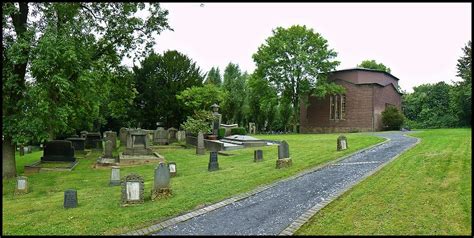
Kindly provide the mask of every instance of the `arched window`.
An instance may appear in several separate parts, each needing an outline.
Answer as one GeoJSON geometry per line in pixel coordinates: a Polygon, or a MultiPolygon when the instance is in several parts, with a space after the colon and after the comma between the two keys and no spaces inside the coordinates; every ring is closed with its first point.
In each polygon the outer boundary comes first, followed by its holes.
{"type": "Polygon", "coordinates": [[[344,94],[342,95],[330,95],[330,120],[344,120],[346,116],[346,95],[344,94]]]}

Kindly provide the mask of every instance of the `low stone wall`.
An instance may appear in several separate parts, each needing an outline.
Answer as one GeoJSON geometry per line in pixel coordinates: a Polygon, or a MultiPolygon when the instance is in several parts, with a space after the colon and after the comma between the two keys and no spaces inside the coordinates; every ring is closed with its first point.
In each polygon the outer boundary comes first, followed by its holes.
{"type": "MultiPolygon", "coordinates": [[[[204,139],[204,146],[206,150],[213,151],[223,151],[224,149],[224,144],[218,141],[204,139]]],[[[194,146],[197,146],[197,137],[187,135],[186,138],[186,144],[194,146]]]]}
{"type": "Polygon", "coordinates": [[[315,133],[341,133],[360,132],[373,132],[372,128],[351,127],[326,127],[306,126],[301,126],[300,129],[300,133],[304,134],[315,133]]]}

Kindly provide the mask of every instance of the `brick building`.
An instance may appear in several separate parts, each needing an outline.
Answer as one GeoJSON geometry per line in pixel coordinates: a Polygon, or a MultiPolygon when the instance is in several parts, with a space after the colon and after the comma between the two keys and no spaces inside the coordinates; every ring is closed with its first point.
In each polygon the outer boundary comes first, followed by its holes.
{"type": "Polygon", "coordinates": [[[398,78],[389,73],[383,71],[361,68],[354,68],[330,72],[328,79],[345,88],[346,92],[341,95],[328,95],[324,98],[320,99],[312,96],[309,97],[309,104],[306,108],[302,102],[300,108],[300,133],[323,133],[344,132],[367,131],[380,131],[382,127],[381,114],[387,106],[392,105],[401,110],[401,98],[402,94],[398,88],[398,78]]]}

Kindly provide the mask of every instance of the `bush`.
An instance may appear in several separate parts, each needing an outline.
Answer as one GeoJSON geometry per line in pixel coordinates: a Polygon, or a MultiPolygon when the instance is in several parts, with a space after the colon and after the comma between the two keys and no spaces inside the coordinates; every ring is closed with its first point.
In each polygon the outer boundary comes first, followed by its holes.
{"type": "Polygon", "coordinates": [[[231,135],[246,135],[247,133],[245,128],[243,127],[239,127],[235,128],[232,128],[231,131],[231,135]]]}
{"type": "Polygon", "coordinates": [[[213,117],[211,112],[205,111],[196,111],[193,117],[187,117],[187,121],[182,124],[181,125],[181,126],[186,132],[191,134],[195,136],[200,132],[204,134],[211,132],[211,124],[213,117]]]}
{"type": "Polygon", "coordinates": [[[224,138],[225,136],[225,128],[219,128],[218,131],[218,139],[224,138]]]}
{"type": "Polygon", "coordinates": [[[393,106],[388,106],[382,113],[382,123],[385,130],[399,130],[404,121],[404,116],[397,108],[393,106]]]}

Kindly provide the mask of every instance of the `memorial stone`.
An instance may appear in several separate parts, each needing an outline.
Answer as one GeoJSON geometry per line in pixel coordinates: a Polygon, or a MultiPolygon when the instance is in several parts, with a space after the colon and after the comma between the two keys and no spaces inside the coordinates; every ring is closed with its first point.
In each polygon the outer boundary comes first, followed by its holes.
{"type": "Polygon", "coordinates": [[[254,162],[259,162],[263,161],[263,151],[261,150],[255,150],[254,153],[254,162]]]}
{"type": "Polygon", "coordinates": [[[74,147],[75,152],[84,152],[85,148],[85,138],[68,138],[65,140],[70,141],[71,141],[72,145],[73,149],[74,147]]]}
{"type": "Polygon", "coordinates": [[[205,154],[204,137],[202,132],[199,132],[198,134],[197,141],[196,154],[201,155],[205,154]]]}
{"type": "Polygon", "coordinates": [[[337,138],[337,151],[346,150],[348,148],[347,143],[347,138],[344,136],[342,135],[337,138]]]}
{"type": "Polygon", "coordinates": [[[172,143],[177,141],[177,132],[178,130],[172,127],[168,129],[169,143],[172,143]]]}
{"type": "Polygon", "coordinates": [[[169,144],[168,133],[169,132],[162,127],[158,127],[155,132],[154,135],[154,144],[165,145],[169,144]]]}
{"type": "Polygon", "coordinates": [[[120,140],[120,144],[121,146],[125,146],[126,145],[127,135],[127,128],[123,127],[121,127],[119,133],[120,140]]]}
{"type": "Polygon", "coordinates": [[[282,141],[278,146],[278,159],[290,158],[289,157],[289,146],[287,142],[286,141],[282,141]]]}
{"type": "Polygon", "coordinates": [[[174,162],[169,162],[168,164],[170,175],[171,177],[175,177],[177,173],[176,163],[174,162]]]}
{"type": "Polygon", "coordinates": [[[122,206],[126,206],[134,204],[139,204],[144,203],[144,182],[143,177],[140,176],[136,174],[131,174],[127,176],[125,176],[121,181],[122,193],[122,198],[121,202],[122,206]]]}
{"type": "Polygon", "coordinates": [[[213,111],[213,113],[212,132],[213,135],[218,135],[218,130],[221,124],[222,116],[222,115],[218,113],[219,106],[217,104],[213,104],[211,107],[213,111]]]}
{"type": "Polygon", "coordinates": [[[73,189],[69,189],[64,192],[64,208],[76,208],[78,204],[77,197],[77,191],[73,189]]]}
{"type": "Polygon", "coordinates": [[[16,181],[16,185],[14,194],[17,195],[24,194],[28,193],[28,182],[27,177],[23,176],[18,176],[16,181]]]}
{"type": "Polygon", "coordinates": [[[210,157],[208,167],[208,171],[212,171],[219,170],[218,157],[218,152],[216,151],[211,151],[210,153],[210,157]]]}
{"type": "Polygon", "coordinates": [[[184,131],[178,131],[176,137],[177,137],[177,141],[179,142],[187,140],[186,139],[186,132],[184,131]]]}
{"type": "Polygon", "coordinates": [[[106,158],[112,158],[113,156],[113,142],[109,140],[106,140],[104,149],[104,153],[103,157],[106,158]]]}
{"type": "Polygon", "coordinates": [[[45,143],[44,147],[43,156],[41,157],[41,161],[69,162],[73,162],[77,160],[74,156],[74,149],[71,142],[66,140],[52,140],[54,141],[49,141],[45,143]]]}
{"type": "Polygon", "coordinates": [[[90,132],[92,133],[87,133],[86,137],[85,146],[86,149],[92,149],[101,150],[103,149],[102,140],[101,134],[97,132],[90,132]]]}
{"type": "Polygon", "coordinates": [[[116,145],[117,137],[117,133],[113,131],[107,131],[105,132],[104,133],[104,139],[106,140],[110,140],[112,143],[112,147],[114,150],[117,146],[116,145]]]}
{"type": "Polygon", "coordinates": [[[111,169],[111,176],[109,186],[117,186],[121,184],[120,175],[120,167],[116,166],[112,166],[111,169]]]}
{"type": "Polygon", "coordinates": [[[170,182],[170,172],[169,168],[165,163],[161,162],[160,162],[158,166],[155,168],[154,173],[154,184],[153,188],[151,192],[151,199],[154,200],[161,197],[171,195],[170,182]]]}
{"type": "Polygon", "coordinates": [[[80,134],[81,139],[82,138],[86,138],[88,132],[86,131],[81,131],[80,134]]]}
{"type": "Polygon", "coordinates": [[[255,123],[249,122],[249,134],[255,134],[256,132],[256,128],[255,123]]]}

